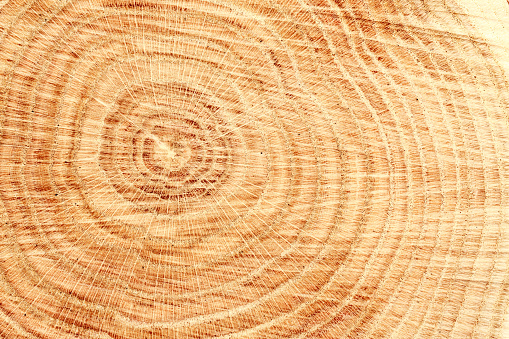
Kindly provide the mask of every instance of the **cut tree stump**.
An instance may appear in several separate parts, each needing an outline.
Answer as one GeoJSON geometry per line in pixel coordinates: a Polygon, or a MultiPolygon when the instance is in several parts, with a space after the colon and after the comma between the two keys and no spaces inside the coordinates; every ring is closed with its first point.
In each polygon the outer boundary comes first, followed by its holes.
{"type": "Polygon", "coordinates": [[[215,338],[509,338],[509,133],[509,3],[505,0],[175,0],[0,0],[0,338],[94,338],[98,339],[215,338]]]}

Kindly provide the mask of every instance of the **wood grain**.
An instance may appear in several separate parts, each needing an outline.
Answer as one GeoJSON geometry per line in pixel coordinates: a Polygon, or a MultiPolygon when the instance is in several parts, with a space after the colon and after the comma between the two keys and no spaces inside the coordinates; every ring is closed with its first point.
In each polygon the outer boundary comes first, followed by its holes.
{"type": "Polygon", "coordinates": [[[509,268],[509,128],[508,53],[503,44],[509,22],[507,8],[490,14],[474,1],[424,0],[301,0],[248,1],[244,0],[103,0],[14,0],[0,2],[0,337],[11,338],[504,338],[503,325],[508,304],[509,268]]]}

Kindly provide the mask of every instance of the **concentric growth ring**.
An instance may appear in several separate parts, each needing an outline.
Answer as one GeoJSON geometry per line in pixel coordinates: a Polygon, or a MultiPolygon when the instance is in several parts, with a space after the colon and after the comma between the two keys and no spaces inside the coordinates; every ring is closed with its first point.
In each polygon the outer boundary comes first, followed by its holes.
{"type": "Polygon", "coordinates": [[[507,206],[509,158],[508,90],[503,72],[455,4],[414,0],[155,1],[151,0],[0,1],[0,334],[6,338],[432,338],[499,337],[508,290],[507,206]]]}

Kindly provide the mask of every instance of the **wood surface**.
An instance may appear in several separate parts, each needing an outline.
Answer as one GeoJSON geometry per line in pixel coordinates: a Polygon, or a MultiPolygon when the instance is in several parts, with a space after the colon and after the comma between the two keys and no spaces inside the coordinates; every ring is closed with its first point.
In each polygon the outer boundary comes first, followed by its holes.
{"type": "Polygon", "coordinates": [[[0,338],[135,338],[508,338],[509,266],[509,3],[505,0],[201,0],[0,0],[0,338]]]}

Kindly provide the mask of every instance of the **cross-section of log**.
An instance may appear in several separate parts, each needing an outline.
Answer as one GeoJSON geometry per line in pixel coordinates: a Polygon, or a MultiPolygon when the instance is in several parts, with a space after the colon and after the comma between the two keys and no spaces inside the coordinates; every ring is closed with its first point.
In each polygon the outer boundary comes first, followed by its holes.
{"type": "Polygon", "coordinates": [[[504,69],[461,7],[452,1],[404,0],[14,0],[0,2],[0,337],[5,338],[118,338],[502,338],[501,329],[508,299],[509,273],[509,91],[504,69]]]}

